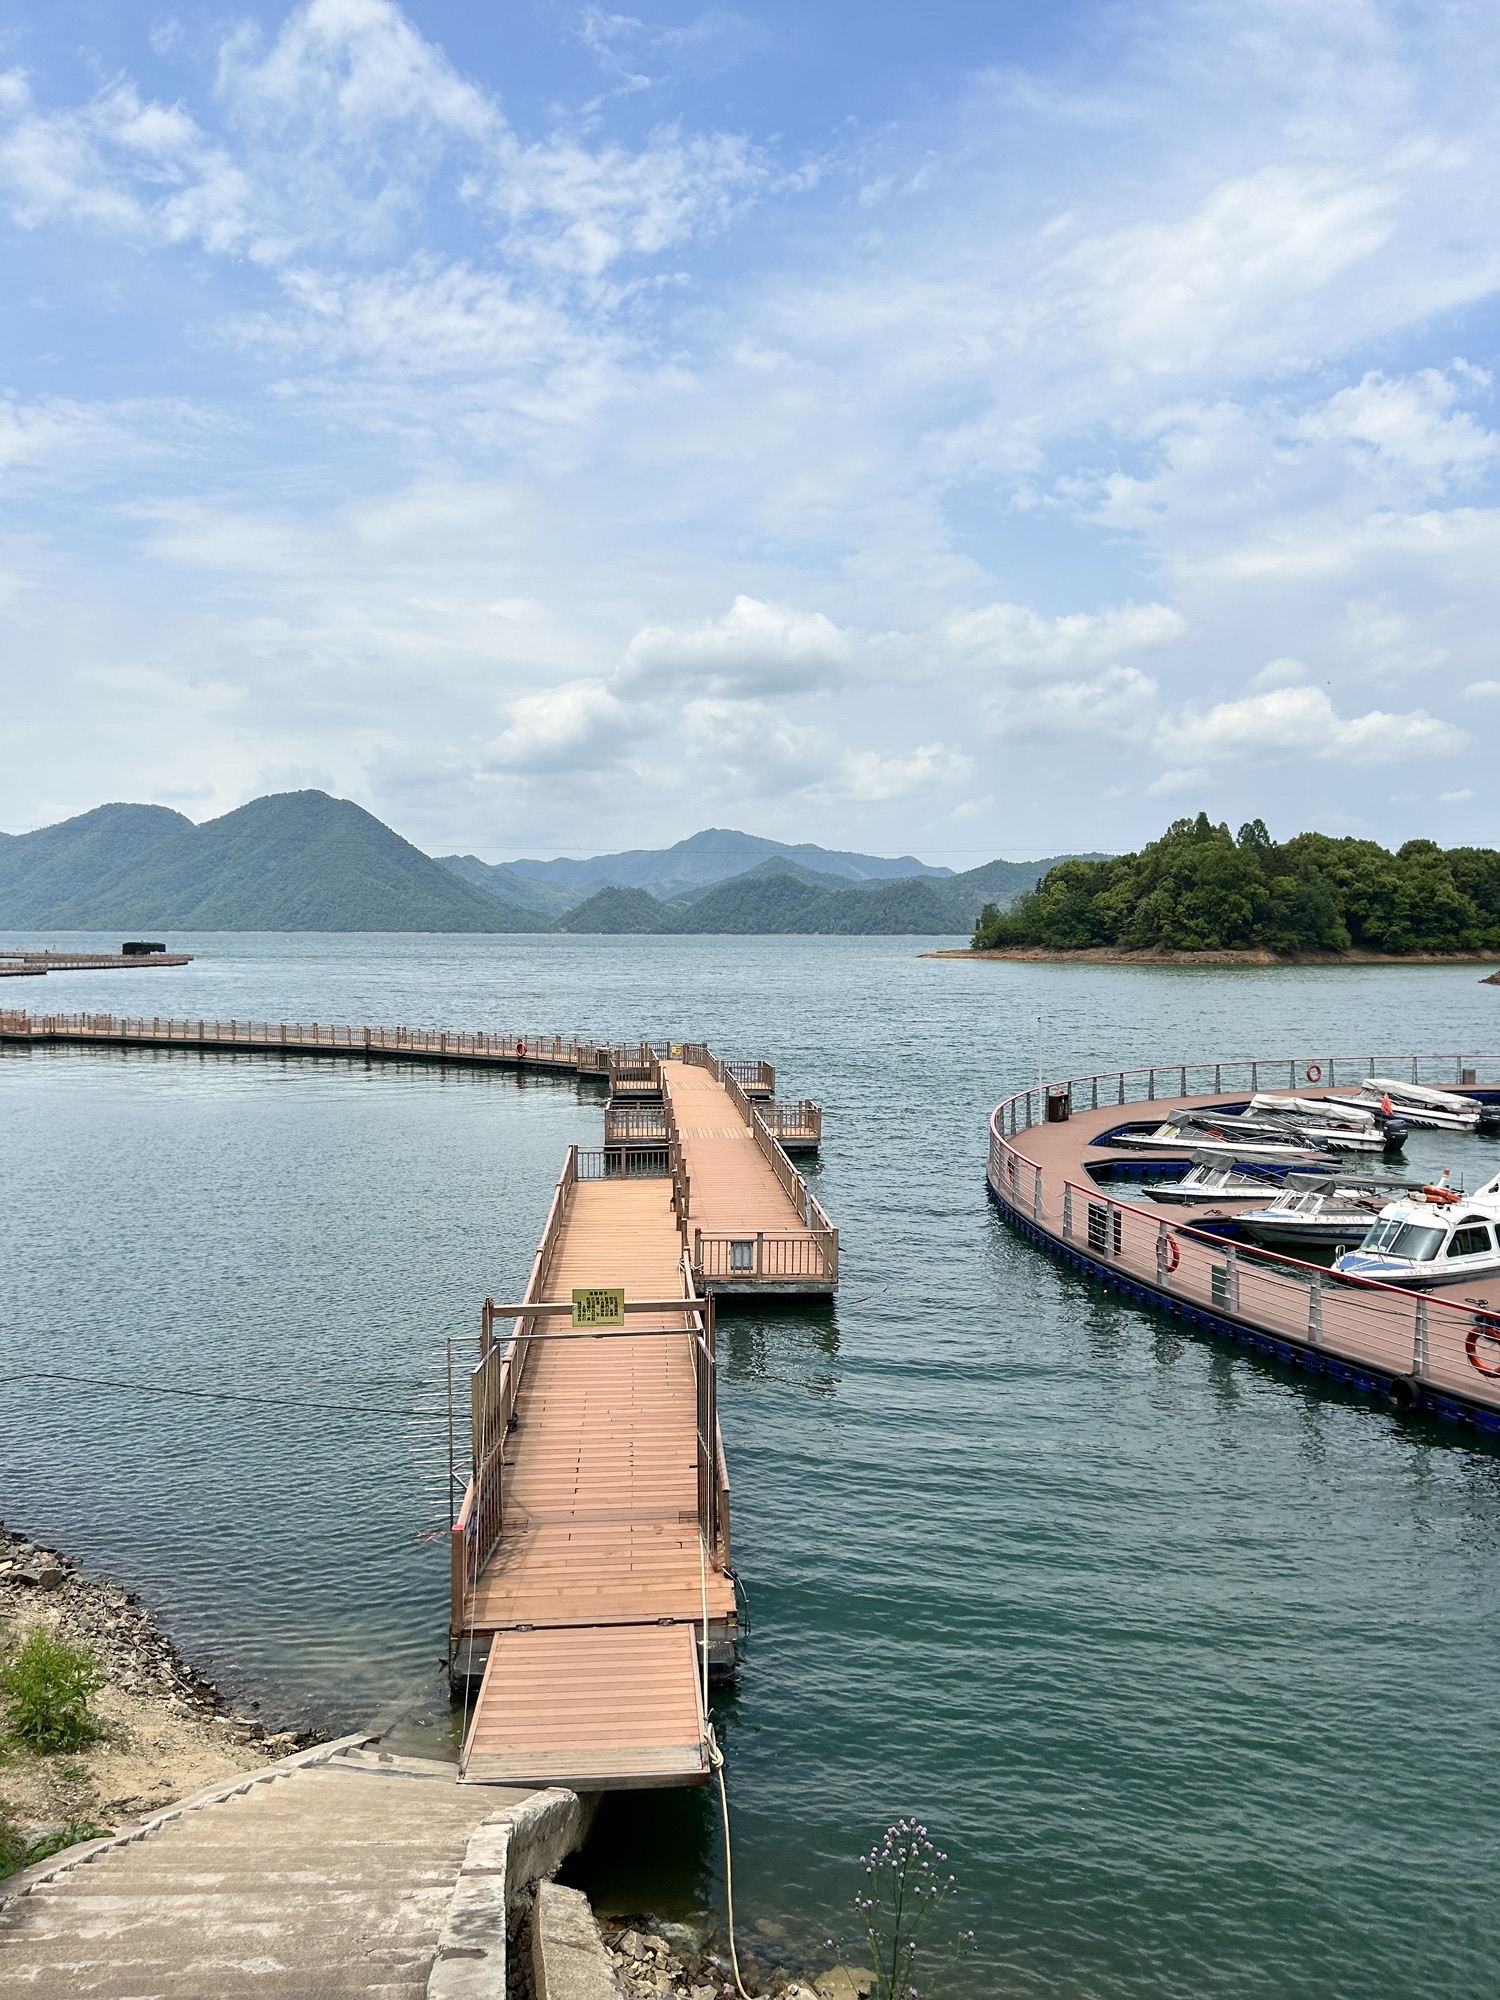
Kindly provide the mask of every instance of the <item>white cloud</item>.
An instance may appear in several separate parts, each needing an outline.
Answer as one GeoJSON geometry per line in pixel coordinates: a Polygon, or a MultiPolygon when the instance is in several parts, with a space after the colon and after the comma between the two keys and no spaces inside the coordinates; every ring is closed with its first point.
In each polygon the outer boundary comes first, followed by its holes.
{"type": "Polygon", "coordinates": [[[1471,739],[1461,730],[1420,710],[1398,715],[1377,710],[1346,719],[1338,717],[1326,690],[1310,687],[1283,687],[1217,705],[1202,713],[1188,707],[1159,721],[1153,738],[1157,751],[1175,764],[1218,762],[1262,762],[1304,757],[1359,766],[1398,762],[1408,757],[1453,756],[1467,747],[1471,739]]]}
{"type": "Polygon", "coordinates": [[[1113,662],[1120,655],[1171,644],[1186,634],[1186,621],[1177,610],[1165,604],[1126,605],[1096,613],[1076,613],[1047,618],[1025,605],[997,602],[971,612],[952,615],[941,622],[932,636],[938,656],[1007,674],[1064,674],[1113,662]]]}
{"type": "Polygon", "coordinates": [[[1474,795],[1472,789],[1463,788],[1444,792],[1439,794],[1439,803],[1459,803],[1471,800],[1474,795]]]}
{"type": "Polygon", "coordinates": [[[1347,267],[1368,260],[1389,238],[1394,222],[1391,192],[1345,173],[1277,164],[1215,186],[1179,221],[1146,223],[1083,242],[1061,267],[1093,298],[1098,322],[1136,364],[1156,374],[1201,367],[1231,349],[1258,360],[1274,360],[1286,337],[1274,324],[1278,302],[1296,302],[1332,284],[1347,267]]]}
{"type": "Polygon", "coordinates": [[[812,802],[882,803],[941,791],[966,782],[973,770],[972,759],[937,742],[903,752],[851,748],[826,729],[796,723],[766,703],[705,700],[690,701],[683,710],[683,743],[694,769],[712,769],[731,795],[753,798],[797,794],[812,802]]]}
{"type": "Polygon", "coordinates": [[[1491,679],[1472,682],[1465,687],[1464,694],[1468,697],[1489,698],[1500,697],[1500,680],[1491,679]]]}
{"type": "Polygon", "coordinates": [[[1461,393],[1472,394],[1490,387],[1489,375],[1459,360],[1448,373],[1429,367],[1404,380],[1392,380],[1378,372],[1368,372],[1358,383],[1341,390],[1305,416],[1299,427],[1304,437],[1345,447],[1368,476],[1383,482],[1394,480],[1405,493],[1436,496],[1478,478],[1500,458],[1500,434],[1483,428],[1470,412],[1456,407],[1461,393]]]}
{"type": "Polygon", "coordinates": [[[682,687],[704,696],[751,698],[838,686],[854,650],[853,636],[820,613],[807,613],[740,595],[720,618],[679,625],[647,626],[632,639],[617,669],[616,685],[633,693],[682,687]]]}
{"type": "Polygon", "coordinates": [[[1200,792],[1212,782],[1210,773],[1205,765],[1186,768],[1172,768],[1163,772],[1144,789],[1147,797],[1175,797],[1188,793],[1200,792]]]}
{"type": "Polygon", "coordinates": [[[1269,662],[1252,676],[1248,684],[1254,690],[1261,691],[1301,685],[1306,679],[1306,671],[1301,662],[1291,656],[1281,656],[1269,662]]]}
{"type": "Polygon", "coordinates": [[[624,710],[601,680],[581,680],[517,698],[508,704],[508,726],[491,745],[482,763],[485,770],[503,772],[554,773],[593,767],[621,756],[627,744],[624,710]]]}
{"type": "Polygon", "coordinates": [[[1154,680],[1134,668],[1111,667],[1092,680],[1050,682],[998,691],[984,698],[982,709],[988,729],[1013,740],[1038,742],[1083,739],[1141,741],[1150,735],[1157,711],[1158,686],[1154,680]]]}

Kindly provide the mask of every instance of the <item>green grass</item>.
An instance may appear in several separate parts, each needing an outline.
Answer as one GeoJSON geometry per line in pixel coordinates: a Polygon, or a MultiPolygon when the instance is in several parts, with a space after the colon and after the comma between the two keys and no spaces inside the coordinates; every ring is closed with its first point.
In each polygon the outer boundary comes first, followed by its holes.
{"type": "Polygon", "coordinates": [[[0,1691],[6,1698],[5,1726],[11,1738],[31,1750],[47,1753],[79,1750],[97,1740],[102,1731],[88,1704],[91,1696],[105,1683],[94,1656],[87,1648],[69,1645],[43,1629],[34,1629],[21,1646],[0,1661],[0,1691]]]}
{"type": "Polygon", "coordinates": [[[28,1845],[16,1824],[0,1806],[0,1881],[81,1842],[109,1835],[113,1830],[88,1820],[69,1820],[54,1832],[28,1845]]]}

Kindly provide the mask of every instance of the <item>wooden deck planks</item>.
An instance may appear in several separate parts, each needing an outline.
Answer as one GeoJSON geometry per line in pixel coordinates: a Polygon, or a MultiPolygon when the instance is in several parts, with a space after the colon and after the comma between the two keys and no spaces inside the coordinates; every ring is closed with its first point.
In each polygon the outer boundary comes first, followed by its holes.
{"type": "Polygon", "coordinates": [[[813,1236],[801,1214],[788,1197],[742,1121],[736,1115],[728,1093],[707,1069],[676,1060],[661,1061],[663,1083],[670,1095],[692,1188],[692,1221],[707,1234],[813,1236]]]}
{"type": "Polygon", "coordinates": [[[694,1637],[690,1625],[642,1625],[624,1628],[500,1633],[492,1648],[467,1750],[466,1774],[472,1782],[565,1785],[585,1790],[698,1781],[707,1773],[706,1730],[694,1637]]]}
{"type": "MultiPolygon", "coordinates": [[[[496,1633],[465,1754],[465,1776],[473,1782],[567,1784],[590,1788],[699,1782],[707,1775],[695,1629],[704,1613],[719,1624],[734,1616],[734,1586],[704,1550],[697,1518],[696,1381],[685,1317],[665,1312],[630,1321],[641,1336],[534,1342],[526,1364],[505,1463],[506,1529],[468,1602],[471,1629],[496,1633]]],[[[567,1298],[574,1287],[620,1285],[631,1298],[668,1298],[682,1295],[681,1236],[666,1180],[611,1180],[573,1185],[564,1226],[541,1290],[549,1298],[567,1298]]]]}

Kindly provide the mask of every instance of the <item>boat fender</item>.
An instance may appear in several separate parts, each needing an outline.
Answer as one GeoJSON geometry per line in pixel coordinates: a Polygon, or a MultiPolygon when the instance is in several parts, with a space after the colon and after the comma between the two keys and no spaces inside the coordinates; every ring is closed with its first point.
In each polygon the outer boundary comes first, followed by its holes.
{"type": "Polygon", "coordinates": [[[1316,1063],[1308,1063],[1305,1068],[1305,1078],[1308,1083],[1317,1084],[1321,1082],[1322,1073],[1321,1066],[1316,1063]]]}
{"type": "Polygon", "coordinates": [[[1476,1315],[1465,1340],[1465,1351],[1470,1364],[1483,1376],[1500,1379],[1500,1320],[1488,1315],[1476,1315]],[[1485,1351],[1481,1352],[1481,1342],[1485,1351]]]}
{"type": "Polygon", "coordinates": [[[1387,1397],[1395,1409],[1406,1412],[1416,1407],[1419,1395],[1418,1387],[1407,1377],[1396,1377],[1389,1380],[1386,1385],[1387,1397]]]}

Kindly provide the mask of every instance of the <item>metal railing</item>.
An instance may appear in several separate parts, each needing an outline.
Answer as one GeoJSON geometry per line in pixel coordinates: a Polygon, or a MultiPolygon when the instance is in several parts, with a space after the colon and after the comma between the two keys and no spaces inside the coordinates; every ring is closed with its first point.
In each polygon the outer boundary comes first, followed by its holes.
{"type": "Polygon", "coordinates": [[[757,1113],[773,1137],[784,1144],[789,1141],[807,1146],[817,1146],[821,1143],[822,1121],[821,1107],[813,1101],[804,1099],[793,1103],[774,1102],[757,1105],[757,1113]]]}
{"type": "Polygon", "coordinates": [[[719,1064],[721,1082],[727,1072],[749,1094],[770,1096],[775,1093],[776,1071],[770,1063],[760,1060],[722,1059],[719,1064]]]}
{"type": "MultiPolygon", "coordinates": [[[[1123,1199],[1074,1173],[1047,1169],[1011,1142],[1028,1125],[1026,1100],[1036,1101],[1035,1090],[1002,1101],[991,1114],[988,1177],[996,1197],[1011,1211],[1065,1248],[1207,1315],[1229,1319],[1292,1347],[1318,1350],[1337,1368],[1364,1369],[1500,1411],[1500,1290],[1493,1312],[1483,1300],[1461,1302],[1337,1273],[1280,1251],[1231,1241],[1123,1199]]],[[[1412,1074],[1417,1082],[1500,1089],[1500,1057],[1406,1057],[1394,1068],[1392,1058],[1282,1058],[1167,1066],[1074,1079],[1048,1087],[1098,1107],[1156,1099],[1169,1078],[1178,1097],[1279,1086],[1289,1071],[1302,1087],[1323,1085],[1335,1070],[1348,1085],[1367,1074],[1412,1074]],[[1195,1092],[1192,1083],[1206,1074],[1216,1082],[1195,1092]]]]}
{"type": "Polygon", "coordinates": [[[1071,1107],[1092,1109],[1162,1098],[1265,1091],[1351,1088],[1370,1075],[1409,1076],[1410,1082],[1458,1091],[1467,1087],[1500,1091],[1500,1055],[1336,1055],[1307,1055],[1225,1059],[1214,1062],[1161,1064],[1084,1076],[1022,1092],[1004,1100],[1010,1132],[1022,1131],[1045,1115],[1041,1099],[1048,1090],[1066,1090],[1071,1107]]]}
{"type": "Polygon", "coordinates": [[[662,1104],[611,1101],[606,1107],[604,1117],[604,1135],[606,1146],[613,1143],[666,1142],[670,1136],[670,1126],[666,1106],[662,1104]]]}
{"type": "Polygon", "coordinates": [[[640,1064],[643,1051],[559,1036],[333,1024],[152,1017],[117,1017],[105,1014],[36,1014],[21,1010],[0,1010],[0,1041],[69,1042],[181,1046],[400,1058],[549,1067],[609,1074],[613,1065],[640,1064]]]}
{"type": "Polygon", "coordinates": [[[786,1234],[771,1232],[693,1232],[693,1269],[699,1281],[735,1282],[813,1280],[836,1286],[838,1277],[838,1231],[829,1228],[815,1234],[786,1234]]]}
{"type": "MultiPolygon", "coordinates": [[[[450,1530],[451,1629],[462,1631],[479,1577],[504,1532],[504,1454],[531,1348],[549,1338],[579,1338],[559,1323],[572,1302],[547,1299],[546,1282],[553,1252],[567,1214],[569,1189],[576,1184],[577,1148],[572,1148],[560,1180],[524,1298],[516,1307],[498,1306],[487,1296],[482,1307],[479,1362],[470,1375],[471,1472],[460,1511],[450,1530]],[[515,1330],[502,1349],[494,1337],[496,1321],[512,1319],[515,1330]]],[[[640,1329],[642,1338],[686,1337],[694,1368],[697,1517],[707,1551],[722,1564],[728,1553],[728,1479],[717,1415],[716,1311],[711,1297],[699,1297],[685,1249],[679,1264],[684,1290],[682,1300],[626,1301],[625,1313],[673,1317],[681,1310],[681,1326],[640,1329]]],[[[607,1338],[628,1336],[629,1324],[620,1335],[600,1332],[581,1337],[607,1338]]]]}
{"type": "MultiPolygon", "coordinates": [[[[465,1604],[502,1533],[504,1517],[504,1449],[525,1369],[534,1322],[524,1315],[516,1319],[512,1335],[501,1350],[495,1338],[496,1307],[487,1296],[481,1311],[480,1358],[470,1377],[471,1471],[460,1512],[450,1531],[450,1564],[455,1630],[463,1623],[465,1604]]],[[[571,1191],[578,1179],[578,1147],[570,1147],[555,1189],[522,1298],[527,1302],[543,1299],[554,1255],[567,1218],[571,1191]]]]}
{"type": "Polygon", "coordinates": [[[577,1149],[576,1177],[580,1182],[611,1179],[673,1178],[673,1158],[668,1148],[610,1147],[600,1149],[577,1149]]]}

